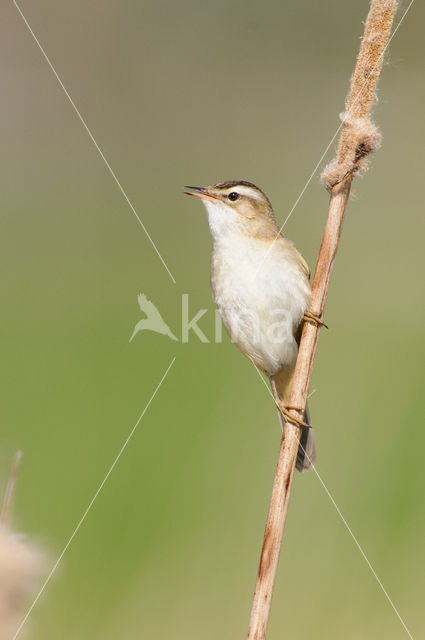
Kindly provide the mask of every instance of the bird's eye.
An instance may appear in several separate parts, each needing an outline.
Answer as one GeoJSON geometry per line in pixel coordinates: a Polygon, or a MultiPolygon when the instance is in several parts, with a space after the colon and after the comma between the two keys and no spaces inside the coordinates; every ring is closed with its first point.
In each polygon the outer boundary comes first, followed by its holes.
{"type": "Polygon", "coordinates": [[[236,201],[239,197],[239,194],[236,192],[231,192],[228,197],[232,202],[236,201]]]}

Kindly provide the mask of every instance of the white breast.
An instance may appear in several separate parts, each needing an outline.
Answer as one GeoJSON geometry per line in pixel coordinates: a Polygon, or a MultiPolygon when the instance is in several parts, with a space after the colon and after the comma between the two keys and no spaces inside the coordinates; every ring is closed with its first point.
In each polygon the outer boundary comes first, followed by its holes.
{"type": "Polygon", "coordinates": [[[295,335],[310,300],[310,287],[305,273],[296,260],[297,254],[291,242],[281,239],[273,244],[272,248],[269,252],[270,243],[262,240],[253,239],[241,233],[216,235],[213,250],[211,279],[215,300],[226,328],[235,344],[258,366],[270,374],[276,373],[283,366],[291,368],[295,365],[298,347],[295,335]]]}

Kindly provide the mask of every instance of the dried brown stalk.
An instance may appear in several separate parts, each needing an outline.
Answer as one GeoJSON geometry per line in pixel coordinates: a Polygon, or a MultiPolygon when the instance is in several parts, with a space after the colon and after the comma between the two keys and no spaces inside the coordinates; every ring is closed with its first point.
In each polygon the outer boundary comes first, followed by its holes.
{"type": "Polygon", "coordinates": [[[10,528],[10,515],[22,453],[18,451],[8,482],[0,518],[0,640],[9,640],[18,636],[17,625],[23,614],[23,610],[36,587],[40,576],[44,570],[44,558],[42,553],[34,546],[23,539],[22,535],[16,535],[10,528]]]}
{"type": "Polygon", "coordinates": [[[4,498],[3,503],[0,514],[0,524],[7,524],[9,520],[10,512],[13,498],[16,486],[17,479],[19,471],[20,464],[22,457],[22,452],[18,451],[16,455],[14,464],[8,481],[4,498]]]}
{"type": "MultiPolygon", "coordinates": [[[[329,210],[313,282],[311,312],[320,319],[323,314],[352,180],[357,173],[367,168],[367,155],[378,148],[380,140],[379,133],[369,118],[375,98],[375,92],[397,5],[397,0],[372,0],[354,73],[352,77],[342,127],[337,158],[322,174],[322,180],[330,192],[329,210]]],[[[257,578],[247,640],[261,640],[265,639],[291,487],[301,430],[295,423],[287,422],[283,433],[257,578]]],[[[301,410],[291,409],[290,413],[295,420],[302,420],[308,393],[320,330],[320,326],[313,323],[305,323],[302,334],[289,405],[301,410]]]]}

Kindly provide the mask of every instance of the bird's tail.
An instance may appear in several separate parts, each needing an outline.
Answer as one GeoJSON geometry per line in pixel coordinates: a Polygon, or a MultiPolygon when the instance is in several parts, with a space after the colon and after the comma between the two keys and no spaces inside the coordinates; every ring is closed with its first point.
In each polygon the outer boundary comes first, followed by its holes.
{"type": "MultiPolygon", "coordinates": [[[[301,434],[296,463],[296,467],[298,471],[302,472],[310,470],[314,464],[316,459],[316,450],[313,431],[312,428],[304,428],[301,434]]],[[[273,376],[272,385],[273,391],[284,404],[288,403],[291,389],[292,373],[283,369],[273,376]]],[[[308,407],[306,408],[304,420],[307,424],[311,424],[308,407]]],[[[278,411],[279,419],[284,430],[286,422],[280,411],[278,411]]]]}

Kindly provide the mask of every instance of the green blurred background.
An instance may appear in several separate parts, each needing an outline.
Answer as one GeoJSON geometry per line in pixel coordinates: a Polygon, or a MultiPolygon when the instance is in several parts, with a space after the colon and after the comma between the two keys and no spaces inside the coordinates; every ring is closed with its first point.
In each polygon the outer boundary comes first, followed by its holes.
{"type": "MultiPolygon", "coordinates": [[[[214,321],[209,282],[210,238],[203,207],[182,195],[181,186],[243,177],[260,185],[270,197],[281,222],[287,215],[337,127],[369,3],[365,2],[189,1],[126,0],[57,2],[24,0],[23,11],[175,277],[173,284],[106,168],[11,1],[2,4],[1,73],[2,172],[1,209],[2,387],[0,477],[3,486],[16,449],[25,451],[14,508],[14,528],[47,549],[53,565],[174,355],[174,364],[27,623],[27,638],[226,640],[245,637],[280,435],[275,408],[251,364],[229,342],[202,344],[193,334],[188,345],[146,331],[128,340],[141,314],[135,297],[141,291],[153,300],[178,336],[181,329],[181,293],[190,293],[190,310],[209,309],[199,326],[212,338],[214,321]]],[[[312,387],[311,408],[318,446],[317,468],[413,635],[419,634],[423,615],[425,515],[423,505],[425,436],[423,426],[424,350],[423,241],[425,226],[422,204],[425,88],[423,71],[425,6],[417,1],[394,37],[383,73],[375,117],[384,135],[383,149],[373,158],[371,171],[354,185],[326,312],[330,331],[322,333],[312,387]]],[[[269,634],[270,638],[403,638],[407,635],[314,473],[296,477],[282,551],[269,634]]],[[[316,174],[284,230],[314,267],[329,200],[316,174]]]]}

